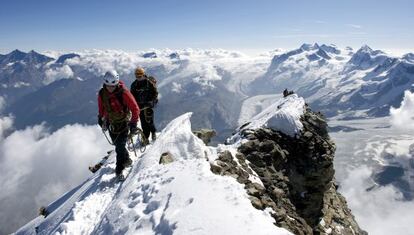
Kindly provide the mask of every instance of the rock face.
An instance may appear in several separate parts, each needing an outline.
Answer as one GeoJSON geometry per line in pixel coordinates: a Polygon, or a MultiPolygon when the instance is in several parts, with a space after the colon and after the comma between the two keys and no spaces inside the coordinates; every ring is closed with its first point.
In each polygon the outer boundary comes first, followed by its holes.
{"type": "Polygon", "coordinates": [[[193,131],[193,132],[196,136],[202,140],[206,145],[210,143],[212,137],[216,136],[216,134],[215,130],[209,129],[199,129],[201,130],[193,131]]]}
{"type": "Polygon", "coordinates": [[[169,152],[166,152],[162,153],[162,154],[160,158],[159,163],[160,164],[165,164],[163,165],[168,164],[174,162],[174,159],[171,153],[169,152]]]}
{"type": "Polygon", "coordinates": [[[216,161],[211,165],[211,169],[214,173],[233,177],[240,183],[244,184],[253,206],[258,209],[271,208],[276,225],[287,229],[295,234],[368,234],[359,227],[347,206],[345,198],[337,192],[337,185],[335,184],[333,162],[335,145],[328,136],[327,125],[322,115],[307,109],[301,120],[304,127],[301,135],[293,138],[275,130],[264,128],[253,130],[243,130],[241,134],[243,138],[249,140],[238,147],[238,153],[234,156],[228,151],[222,152],[216,161]],[[255,182],[254,178],[259,179],[255,182]]]}

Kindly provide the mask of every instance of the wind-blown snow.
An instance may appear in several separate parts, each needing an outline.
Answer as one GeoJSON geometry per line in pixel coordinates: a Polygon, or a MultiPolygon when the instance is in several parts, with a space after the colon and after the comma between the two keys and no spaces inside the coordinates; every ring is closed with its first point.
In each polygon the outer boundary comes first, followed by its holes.
{"type": "Polygon", "coordinates": [[[303,127],[303,125],[300,121],[300,117],[303,115],[304,111],[305,102],[303,98],[299,97],[295,94],[292,94],[274,103],[257,115],[253,117],[251,122],[247,125],[242,127],[245,129],[255,129],[263,127],[268,127],[282,132],[285,134],[292,136],[299,134],[303,127]]]}
{"type": "Polygon", "coordinates": [[[40,233],[79,234],[219,234],[291,234],[284,229],[276,227],[268,211],[257,210],[252,206],[244,187],[233,178],[215,175],[210,170],[210,162],[217,157],[217,148],[207,147],[202,141],[192,134],[190,121],[191,113],[187,113],[175,119],[158,135],[158,139],[147,148],[146,152],[136,159],[130,174],[122,184],[113,181],[114,158],[110,158],[109,163],[83,184],[70,192],[50,207],[56,208],[46,219],[38,218],[19,230],[16,234],[35,234],[35,226],[40,233]],[[167,165],[159,164],[160,155],[165,152],[169,152],[176,161],[167,165]]]}

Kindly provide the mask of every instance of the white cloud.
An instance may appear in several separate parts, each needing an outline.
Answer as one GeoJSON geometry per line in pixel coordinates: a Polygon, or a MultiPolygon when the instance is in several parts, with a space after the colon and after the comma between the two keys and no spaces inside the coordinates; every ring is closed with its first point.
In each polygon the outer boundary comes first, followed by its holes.
{"type": "Polygon", "coordinates": [[[57,80],[62,79],[68,78],[72,78],[74,74],[72,70],[68,65],[65,65],[61,67],[53,68],[49,69],[45,71],[46,77],[44,81],[43,81],[46,85],[51,83],[57,80]]]}
{"type": "MultiPolygon", "coordinates": [[[[10,129],[12,129],[11,128],[13,124],[13,118],[11,117],[2,117],[4,118],[0,118],[0,141],[2,141],[4,137],[6,131],[10,129]]],[[[1,161],[1,157],[0,159],[1,161]]]]}
{"type": "MultiPolygon", "coordinates": [[[[53,133],[49,133],[44,126],[40,125],[14,132],[0,140],[0,186],[1,190],[0,197],[0,234],[9,233],[37,215],[38,208],[42,205],[47,205],[69,190],[82,182],[90,173],[86,167],[96,162],[111,148],[98,128],[93,126],[84,126],[76,124],[66,126],[53,133]]],[[[0,132],[11,127],[11,118],[2,118],[0,122],[0,132]]]]}
{"type": "MultiPolygon", "coordinates": [[[[142,58],[143,52],[127,52],[115,50],[89,50],[81,52],[75,52],[81,56],[65,60],[66,65],[73,67],[79,66],[97,76],[102,76],[107,70],[116,69],[123,79],[134,79],[133,74],[134,69],[139,66],[149,70],[154,69],[163,74],[164,79],[158,81],[158,87],[160,88],[167,85],[170,86],[172,82],[183,85],[189,82],[196,82],[207,88],[213,85],[210,81],[223,79],[218,71],[225,71],[233,74],[237,73],[241,80],[252,79],[259,73],[264,73],[271,60],[267,57],[249,57],[237,51],[229,51],[221,49],[212,49],[208,50],[194,49],[189,48],[182,50],[172,50],[168,49],[160,50],[151,50],[151,52],[156,52],[157,58],[142,58]],[[172,53],[178,53],[180,60],[172,59],[168,56],[172,53]]],[[[231,86],[240,87],[238,83],[228,85],[231,86]]]]}
{"type": "Polygon", "coordinates": [[[64,61],[68,65],[84,66],[89,71],[98,76],[102,76],[107,70],[115,69],[122,75],[132,73],[136,67],[140,66],[146,68],[151,67],[162,66],[168,73],[180,66],[176,64],[176,61],[169,58],[169,55],[174,52],[178,53],[181,59],[188,59],[194,62],[200,63],[209,61],[211,62],[227,60],[239,60],[246,59],[245,55],[236,51],[230,51],[219,49],[205,50],[193,49],[178,50],[172,50],[168,49],[160,50],[150,50],[157,54],[157,58],[143,58],[142,55],[144,52],[131,53],[123,51],[113,50],[89,50],[81,52],[75,52],[81,56],[64,61]]]}
{"type": "Polygon", "coordinates": [[[404,201],[402,195],[391,186],[376,188],[370,191],[365,190],[374,184],[370,179],[372,170],[366,167],[362,167],[349,172],[349,176],[343,183],[342,181],[341,189],[346,191],[341,191],[347,199],[348,204],[362,229],[366,230],[370,234],[380,235],[397,234],[414,234],[412,227],[412,221],[414,221],[414,203],[411,201],[404,201]]]}
{"type": "Polygon", "coordinates": [[[414,130],[414,94],[409,91],[405,91],[403,101],[401,102],[401,106],[398,108],[392,108],[390,109],[391,119],[390,118],[391,123],[395,128],[409,130],[414,130]]]}
{"type": "Polygon", "coordinates": [[[167,69],[172,63],[168,58],[164,58],[146,59],[141,57],[139,53],[130,53],[122,51],[112,50],[88,50],[83,52],[76,53],[82,56],[79,58],[77,57],[66,61],[67,65],[72,65],[83,66],[89,71],[93,73],[97,76],[102,76],[106,71],[114,69],[121,75],[127,74],[131,74],[137,66],[148,67],[164,65],[167,69]]]}

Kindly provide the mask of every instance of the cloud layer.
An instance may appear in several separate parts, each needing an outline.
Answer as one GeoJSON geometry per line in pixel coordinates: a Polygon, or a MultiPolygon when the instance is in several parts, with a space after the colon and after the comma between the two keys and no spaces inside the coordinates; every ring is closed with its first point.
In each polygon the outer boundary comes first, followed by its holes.
{"type": "Polygon", "coordinates": [[[53,133],[49,133],[42,124],[19,131],[16,131],[5,137],[3,135],[4,131],[12,127],[12,118],[3,116],[0,120],[0,142],[0,186],[1,190],[0,199],[0,234],[10,233],[36,216],[40,206],[49,204],[66,192],[80,183],[91,173],[87,170],[87,166],[97,161],[111,148],[96,126],[68,125],[53,133]]]}
{"type": "Polygon", "coordinates": [[[412,221],[414,221],[414,202],[410,201],[404,201],[401,193],[396,191],[392,186],[380,187],[369,191],[365,190],[374,184],[373,183],[370,178],[373,169],[366,167],[361,167],[350,172],[348,177],[342,184],[341,191],[347,199],[348,204],[360,226],[370,234],[378,235],[399,234],[414,234],[412,227],[412,221]]]}

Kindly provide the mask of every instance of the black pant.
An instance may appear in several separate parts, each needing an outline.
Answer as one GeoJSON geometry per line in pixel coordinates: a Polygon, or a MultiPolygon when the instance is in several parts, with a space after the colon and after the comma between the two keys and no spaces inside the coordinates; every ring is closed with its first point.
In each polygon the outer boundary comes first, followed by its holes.
{"type": "Polygon", "coordinates": [[[116,174],[121,174],[124,168],[125,168],[124,165],[127,161],[129,157],[129,154],[126,148],[126,145],[128,137],[128,132],[129,132],[128,128],[124,128],[121,132],[117,132],[113,133],[114,132],[109,131],[110,136],[115,146],[116,158],[116,166],[115,170],[116,174]]]}
{"type": "Polygon", "coordinates": [[[153,108],[149,108],[149,107],[147,108],[143,108],[143,109],[140,113],[140,120],[142,129],[144,134],[147,139],[149,138],[150,133],[155,133],[156,131],[156,129],[154,123],[154,113],[153,108]]]}

